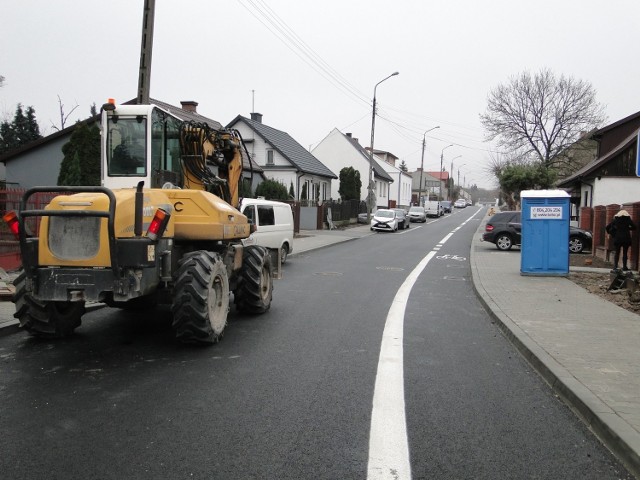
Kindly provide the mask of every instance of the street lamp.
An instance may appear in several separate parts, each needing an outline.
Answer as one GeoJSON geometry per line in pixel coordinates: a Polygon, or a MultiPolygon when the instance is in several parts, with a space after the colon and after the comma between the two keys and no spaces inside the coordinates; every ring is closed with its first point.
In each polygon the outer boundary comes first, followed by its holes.
{"type": "Polygon", "coordinates": [[[458,158],[462,157],[462,155],[458,155],[451,160],[451,178],[449,183],[451,184],[451,188],[448,189],[448,197],[450,201],[452,200],[451,191],[452,186],[453,188],[453,161],[458,158]]]}
{"type": "Polygon", "coordinates": [[[376,90],[378,85],[390,78],[399,74],[399,72],[395,72],[380,81],[374,86],[373,101],[372,117],[371,136],[369,157],[368,196],[367,219],[370,224],[371,216],[373,196],[373,191],[374,185],[372,180],[373,174],[373,166],[374,158],[373,160],[374,142],[375,121],[376,111],[376,90]]]}
{"type": "Polygon", "coordinates": [[[442,189],[442,181],[443,161],[443,154],[444,150],[452,146],[454,144],[450,144],[442,149],[441,154],[440,170],[439,175],[439,196],[441,201],[443,199],[442,194],[441,187],[442,189]]]}
{"type": "Polygon", "coordinates": [[[460,169],[466,165],[467,164],[465,164],[461,165],[458,169],[458,180],[457,184],[461,192],[463,190],[461,189],[460,188],[460,169]]]}
{"type": "Polygon", "coordinates": [[[436,126],[428,130],[423,134],[422,151],[420,178],[418,196],[418,204],[421,205],[421,193],[423,169],[424,161],[424,156],[426,141],[426,134],[432,130],[440,128],[440,126],[436,126]]]}

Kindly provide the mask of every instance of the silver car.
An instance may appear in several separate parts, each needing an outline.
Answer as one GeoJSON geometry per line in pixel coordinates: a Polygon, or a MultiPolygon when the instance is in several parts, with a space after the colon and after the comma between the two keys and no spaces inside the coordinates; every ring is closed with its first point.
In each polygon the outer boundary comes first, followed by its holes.
{"type": "Polygon", "coordinates": [[[410,221],[413,222],[426,222],[426,214],[424,208],[420,206],[412,206],[409,210],[407,216],[408,216],[410,221]]]}
{"type": "Polygon", "coordinates": [[[410,228],[410,220],[405,210],[400,208],[391,209],[395,211],[399,229],[403,229],[410,228]]]}

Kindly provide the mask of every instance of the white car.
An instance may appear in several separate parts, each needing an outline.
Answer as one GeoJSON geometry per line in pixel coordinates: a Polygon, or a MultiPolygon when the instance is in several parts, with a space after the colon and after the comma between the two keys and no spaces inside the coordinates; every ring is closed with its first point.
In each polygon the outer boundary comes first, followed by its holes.
{"type": "Polygon", "coordinates": [[[466,200],[462,198],[459,199],[454,202],[454,208],[466,208],[467,204],[466,200]]]}
{"type": "Polygon", "coordinates": [[[375,213],[371,221],[371,230],[376,231],[390,231],[394,232],[398,230],[398,220],[396,212],[394,210],[386,209],[378,209],[375,213]]]}

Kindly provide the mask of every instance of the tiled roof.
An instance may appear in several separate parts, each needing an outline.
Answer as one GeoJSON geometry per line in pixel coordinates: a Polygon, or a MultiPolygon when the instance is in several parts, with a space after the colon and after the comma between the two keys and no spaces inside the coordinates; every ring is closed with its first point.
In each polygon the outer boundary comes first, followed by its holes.
{"type": "Polygon", "coordinates": [[[268,126],[262,123],[239,115],[233,121],[228,124],[227,128],[232,128],[237,122],[241,121],[245,123],[264,140],[295,166],[301,172],[337,179],[338,177],[328,168],[287,133],[268,126]]]}
{"type": "Polygon", "coordinates": [[[435,171],[428,171],[424,173],[426,173],[435,178],[444,181],[448,180],[449,176],[449,172],[445,171],[441,172],[435,171]]]}
{"type": "MultiPolygon", "coordinates": [[[[150,99],[150,103],[158,106],[184,121],[202,122],[208,124],[212,129],[219,130],[223,128],[221,124],[217,121],[203,116],[195,112],[186,110],[156,99],[150,99]]],[[[130,103],[134,104],[136,100],[135,99],[125,103],[130,103]]]]}
{"type": "Polygon", "coordinates": [[[588,176],[597,169],[610,161],[610,160],[635,143],[640,133],[640,128],[626,138],[612,150],[603,156],[600,157],[589,163],[570,176],[564,179],[558,183],[558,187],[569,187],[574,182],[588,176]]]}
{"type": "MultiPolygon", "coordinates": [[[[375,160],[373,163],[373,170],[374,176],[392,183],[395,181],[393,179],[375,160]]],[[[348,135],[343,134],[346,139],[359,151],[368,162],[370,158],[369,153],[366,149],[359,144],[358,140],[348,135]]],[[[378,150],[374,150],[374,152],[378,150]]]]}

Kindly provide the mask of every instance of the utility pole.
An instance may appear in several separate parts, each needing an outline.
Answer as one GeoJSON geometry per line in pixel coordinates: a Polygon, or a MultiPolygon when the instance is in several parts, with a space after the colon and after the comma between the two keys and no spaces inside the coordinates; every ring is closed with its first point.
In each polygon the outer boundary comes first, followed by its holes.
{"type": "Polygon", "coordinates": [[[439,125],[428,130],[423,134],[422,151],[420,177],[418,195],[418,206],[424,206],[424,205],[421,199],[422,193],[422,183],[424,164],[424,157],[426,142],[426,134],[432,130],[439,128],[441,127],[439,125]]]}
{"type": "Polygon", "coordinates": [[[138,87],[137,104],[150,104],[150,83],[152,56],[155,6],[155,0],[145,0],[144,4],[143,17],[141,47],[139,73],[138,87]]]}

